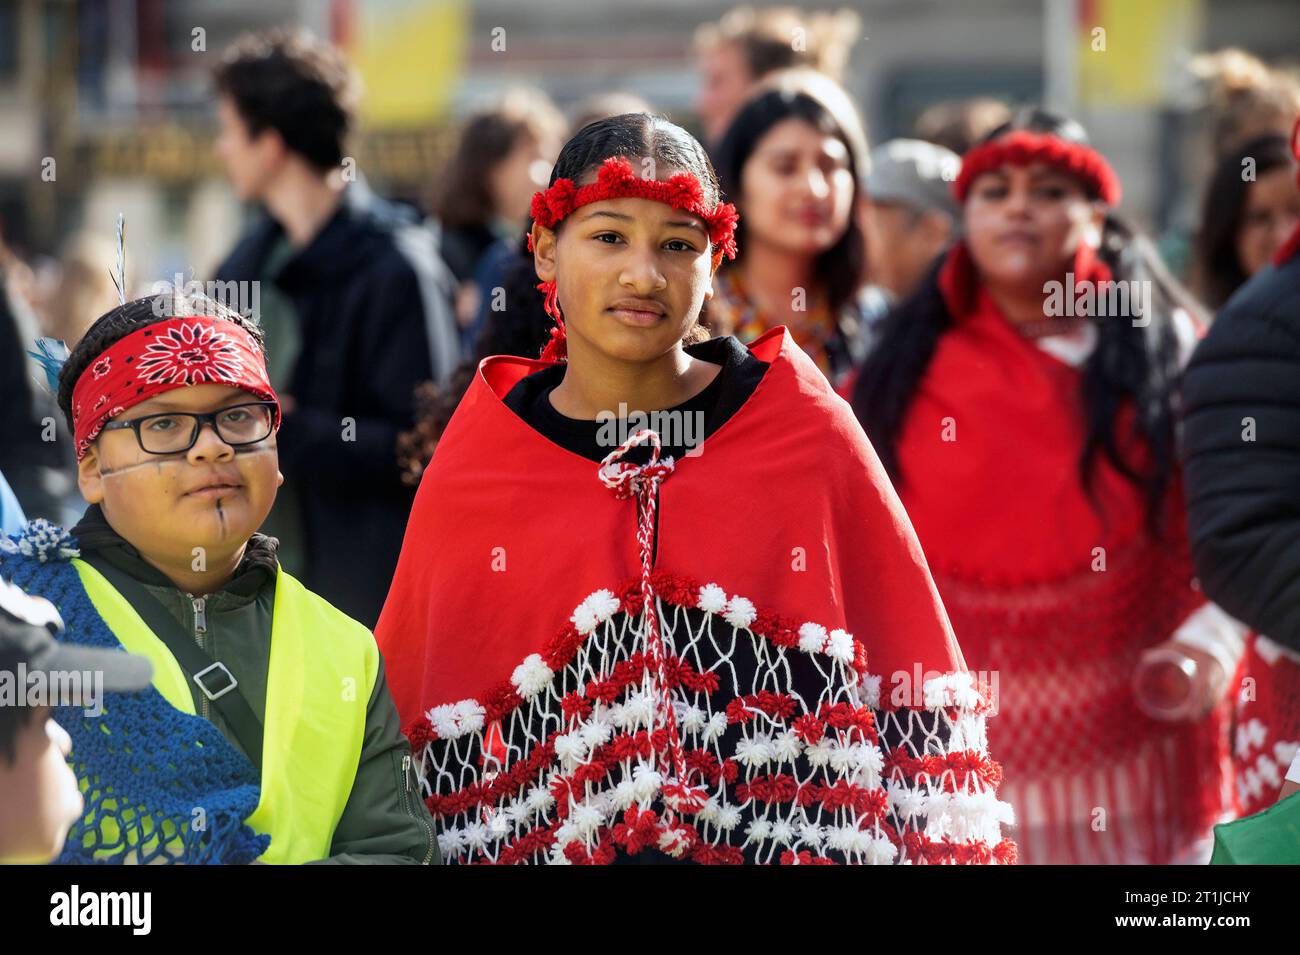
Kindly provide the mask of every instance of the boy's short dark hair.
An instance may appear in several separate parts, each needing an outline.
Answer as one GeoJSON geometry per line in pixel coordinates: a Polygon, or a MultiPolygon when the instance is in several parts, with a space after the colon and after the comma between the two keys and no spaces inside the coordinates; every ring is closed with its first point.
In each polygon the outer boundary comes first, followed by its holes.
{"type": "Polygon", "coordinates": [[[253,137],[270,127],[280,135],[288,147],[321,172],[335,168],[342,162],[346,138],[353,121],[359,85],[349,64],[335,47],[302,30],[277,29],[243,36],[226,51],[214,75],[217,91],[231,99],[253,137]]]}
{"type": "Polygon", "coordinates": [[[182,314],[220,317],[238,324],[255,340],[265,354],[264,334],[261,326],[252,319],[204,295],[193,292],[168,290],[132,300],[109,311],[96,320],[72,350],[60,371],[57,401],[69,428],[73,429],[72,414],[73,391],[80,376],[102,353],[118,341],[137,330],[182,314]]]}

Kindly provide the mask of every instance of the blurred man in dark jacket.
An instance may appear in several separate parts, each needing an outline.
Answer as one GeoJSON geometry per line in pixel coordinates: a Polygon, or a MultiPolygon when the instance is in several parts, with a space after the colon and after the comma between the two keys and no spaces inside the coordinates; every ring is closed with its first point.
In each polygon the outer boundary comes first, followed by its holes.
{"type": "Polygon", "coordinates": [[[426,380],[443,380],[460,360],[457,332],[450,305],[451,281],[430,234],[411,213],[377,197],[355,175],[355,164],[343,152],[355,100],[355,78],[336,50],[301,33],[274,32],[243,39],[228,51],[216,74],[220,136],[216,147],[239,198],[259,204],[265,212],[217,271],[219,282],[259,282],[255,299],[265,331],[272,383],[289,397],[279,445],[287,492],[266,529],[282,539],[284,563],[299,570],[307,585],[355,618],[373,627],[392,577],[414,491],[401,483],[396,454],[397,435],[413,424],[415,388],[426,380]]]}

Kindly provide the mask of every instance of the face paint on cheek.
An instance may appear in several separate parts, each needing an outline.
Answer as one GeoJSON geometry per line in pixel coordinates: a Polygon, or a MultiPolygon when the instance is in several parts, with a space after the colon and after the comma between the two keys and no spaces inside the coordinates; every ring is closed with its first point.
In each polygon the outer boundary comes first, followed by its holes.
{"type": "Polygon", "coordinates": [[[99,473],[101,477],[106,477],[124,475],[143,468],[153,468],[161,470],[164,465],[172,463],[184,463],[184,457],[169,457],[156,460],[140,462],[111,469],[100,464],[99,473]]]}
{"type": "Polygon", "coordinates": [[[260,442],[259,444],[243,446],[233,448],[235,454],[240,455],[263,454],[278,450],[276,444],[260,442]]]}
{"type": "MultiPolygon", "coordinates": [[[[172,456],[159,455],[155,460],[145,461],[114,468],[110,468],[100,464],[99,473],[102,477],[115,476],[132,472],[141,468],[152,467],[160,469],[166,464],[189,463],[183,452],[172,456]]],[[[254,454],[263,454],[278,450],[276,444],[259,443],[259,444],[232,448],[233,452],[239,455],[254,454]]]]}

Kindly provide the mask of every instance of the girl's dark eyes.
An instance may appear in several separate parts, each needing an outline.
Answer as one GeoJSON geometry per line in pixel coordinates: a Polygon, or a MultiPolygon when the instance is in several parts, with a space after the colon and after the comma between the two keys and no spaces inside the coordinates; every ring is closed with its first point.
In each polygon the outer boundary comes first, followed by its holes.
{"type": "MultiPolygon", "coordinates": [[[[815,164],[825,176],[831,176],[839,172],[849,170],[846,162],[827,158],[818,160],[815,164]]],[[[792,162],[777,162],[772,165],[772,169],[777,175],[786,176],[797,174],[800,170],[799,164],[792,162]]]]}
{"type": "MultiPolygon", "coordinates": [[[[595,234],[592,238],[605,244],[613,244],[622,241],[622,237],[615,233],[610,233],[607,232],[595,234]],[[605,242],[606,239],[614,240],[610,242],[605,242]]],[[[681,246],[670,250],[674,251],[693,252],[697,250],[686,240],[678,239],[667,240],[666,245],[674,245],[681,246]]]]}

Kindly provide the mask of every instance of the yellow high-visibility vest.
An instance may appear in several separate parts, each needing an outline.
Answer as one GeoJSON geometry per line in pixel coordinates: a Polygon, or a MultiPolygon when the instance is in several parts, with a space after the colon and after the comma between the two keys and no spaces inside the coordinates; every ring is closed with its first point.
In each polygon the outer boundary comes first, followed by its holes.
{"type": "MultiPolygon", "coordinates": [[[[263,733],[261,786],[258,806],[245,822],[256,832],[271,835],[270,847],[259,859],[265,863],[297,864],[326,857],[355,780],[365,731],[367,707],[379,669],[379,652],[370,631],[311,592],[281,568],[276,580],[263,733]]],[[[189,680],[175,658],[126,600],[96,569],[78,558],[72,561],[96,610],[127,651],[147,657],[153,664],[153,685],[169,704],[187,714],[195,715],[189,680]]]]}

